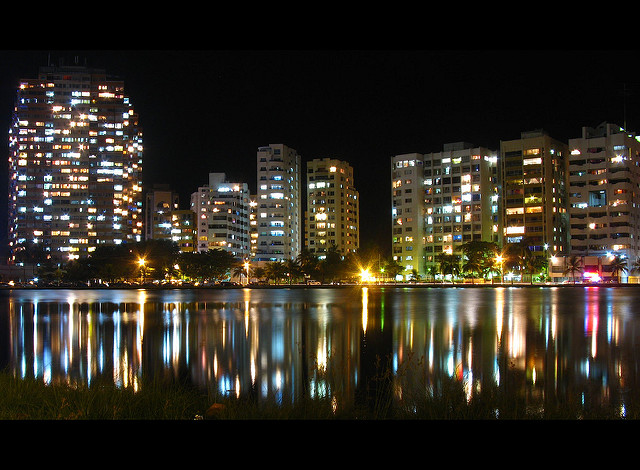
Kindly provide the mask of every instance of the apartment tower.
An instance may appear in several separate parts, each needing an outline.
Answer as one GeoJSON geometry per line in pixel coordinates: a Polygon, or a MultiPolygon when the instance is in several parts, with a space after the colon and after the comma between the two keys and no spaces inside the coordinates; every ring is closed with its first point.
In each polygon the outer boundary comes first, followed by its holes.
{"type": "Polygon", "coordinates": [[[489,149],[474,146],[467,142],[444,144],[443,151],[426,154],[415,153],[398,155],[391,158],[392,224],[392,256],[404,269],[402,274],[405,279],[409,278],[414,270],[423,277],[434,273],[438,268],[437,256],[441,253],[459,253],[460,245],[474,240],[493,242],[498,242],[498,212],[497,153],[489,149]]]}
{"type": "Polygon", "coordinates": [[[353,168],[346,162],[329,158],[322,158],[307,162],[307,188],[306,192],[307,202],[305,217],[305,248],[321,259],[325,257],[328,250],[333,246],[343,256],[349,253],[355,253],[359,247],[359,195],[354,185],[353,168]]]}
{"type": "Polygon", "coordinates": [[[8,219],[9,263],[19,263],[25,250],[37,250],[52,260],[63,261],[87,256],[100,245],[119,244],[139,241],[143,238],[142,155],[142,132],[131,102],[125,93],[123,81],[108,77],[104,70],[74,64],[41,67],[36,78],[21,79],[18,87],[9,138],[9,196],[8,219]]]}
{"type": "Polygon", "coordinates": [[[172,227],[172,212],[179,208],[179,194],[167,185],[156,184],[145,194],[144,215],[145,215],[144,230],[146,240],[159,239],[170,240],[172,227]]]}
{"type": "Polygon", "coordinates": [[[225,173],[210,173],[208,186],[199,187],[197,192],[191,194],[191,209],[196,215],[196,251],[203,252],[212,249],[222,249],[229,252],[239,259],[249,258],[250,252],[249,226],[250,204],[249,192],[247,183],[236,183],[227,181],[225,173]]]}
{"type": "Polygon", "coordinates": [[[272,144],[267,146],[259,147],[257,153],[257,197],[256,202],[258,239],[255,261],[281,261],[296,258],[302,249],[301,190],[300,184],[301,166],[301,158],[297,151],[283,144],[272,144]]]}
{"type": "Polygon", "coordinates": [[[582,138],[569,139],[569,210],[571,234],[571,254],[582,256],[596,256],[619,255],[634,261],[640,252],[640,195],[638,191],[640,184],[640,142],[638,137],[616,125],[605,122],[594,128],[582,127],[582,138]]]}
{"type": "Polygon", "coordinates": [[[526,243],[531,251],[542,256],[567,252],[569,247],[568,184],[568,168],[569,154],[567,144],[553,139],[543,130],[521,133],[521,139],[500,142],[500,181],[503,203],[501,207],[502,241],[503,247],[521,242],[526,243]]]}

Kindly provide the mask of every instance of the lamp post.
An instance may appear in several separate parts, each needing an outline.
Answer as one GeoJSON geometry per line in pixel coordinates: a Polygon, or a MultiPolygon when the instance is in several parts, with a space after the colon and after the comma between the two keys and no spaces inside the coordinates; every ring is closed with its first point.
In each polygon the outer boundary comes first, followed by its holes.
{"type": "Polygon", "coordinates": [[[144,283],[144,269],[146,261],[144,258],[139,258],[138,260],[138,264],[140,268],[141,285],[142,284],[144,283]]]}
{"type": "Polygon", "coordinates": [[[245,261],[244,264],[244,266],[246,270],[246,285],[250,284],[249,283],[249,273],[250,265],[249,261],[245,261]]]}
{"type": "Polygon", "coordinates": [[[501,285],[504,281],[503,276],[503,263],[504,259],[503,256],[499,255],[496,258],[496,263],[497,261],[500,265],[501,281],[501,285]]]}

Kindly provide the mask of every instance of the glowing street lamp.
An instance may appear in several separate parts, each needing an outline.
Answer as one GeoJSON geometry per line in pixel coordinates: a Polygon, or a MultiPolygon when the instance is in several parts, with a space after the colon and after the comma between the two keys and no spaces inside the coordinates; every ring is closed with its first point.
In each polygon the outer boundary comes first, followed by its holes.
{"type": "Polygon", "coordinates": [[[250,265],[249,261],[245,261],[244,263],[244,267],[246,271],[246,279],[247,277],[246,283],[248,286],[249,282],[249,273],[250,265]]]}
{"type": "Polygon", "coordinates": [[[504,259],[503,256],[499,255],[496,258],[496,262],[500,264],[501,282],[502,283],[504,282],[503,273],[503,263],[504,259]]]}
{"type": "Polygon", "coordinates": [[[141,283],[144,283],[144,269],[146,261],[144,258],[138,258],[138,264],[140,268],[141,283]]]}
{"type": "Polygon", "coordinates": [[[360,274],[361,282],[363,283],[370,282],[373,278],[371,274],[368,269],[364,268],[362,270],[361,268],[360,274]]]}

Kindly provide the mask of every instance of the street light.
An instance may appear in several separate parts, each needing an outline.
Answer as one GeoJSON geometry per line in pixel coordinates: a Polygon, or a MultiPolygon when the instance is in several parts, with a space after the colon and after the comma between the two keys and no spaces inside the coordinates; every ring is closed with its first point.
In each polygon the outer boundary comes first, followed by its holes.
{"type": "Polygon", "coordinates": [[[496,262],[500,264],[501,279],[501,283],[505,282],[504,281],[503,276],[503,263],[504,259],[503,256],[499,255],[496,258],[496,262]]]}
{"type": "Polygon", "coordinates": [[[247,261],[244,262],[244,267],[246,270],[246,276],[247,278],[246,283],[248,286],[249,282],[249,275],[250,263],[247,261]]]}
{"type": "Polygon", "coordinates": [[[138,258],[138,264],[140,268],[141,283],[144,283],[144,269],[146,261],[144,258],[138,258]]]}

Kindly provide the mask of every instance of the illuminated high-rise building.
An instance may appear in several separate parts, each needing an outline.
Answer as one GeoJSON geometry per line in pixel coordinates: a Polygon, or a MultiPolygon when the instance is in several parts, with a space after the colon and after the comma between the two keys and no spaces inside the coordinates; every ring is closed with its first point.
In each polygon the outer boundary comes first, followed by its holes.
{"type": "Polygon", "coordinates": [[[500,181],[504,204],[501,206],[502,228],[502,246],[524,242],[534,254],[544,256],[550,253],[566,253],[569,247],[568,180],[567,170],[569,158],[568,145],[552,138],[544,130],[523,132],[520,139],[501,142],[500,159],[500,181]]]}
{"type": "Polygon", "coordinates": [[[142,157],[143,153],[142,134],[133,106],[125,92],[123,80],[109,78],[104,70],[75,65],[40,67],[37,77],[21,80],[18,87],[9,138],[9,200],[8,215],[9,263],[20,262],[23,250],[42,250],[50,259],[64,261],[86,256],[102,244],[118,244],[140,241],[143,236],[142,157]]]}
{"type": "Polygon", "coordinates": [[[354,184],[353,168],[346,162],[329,158],[321,158],[307,162],[307,208],[305,218],[305,248],[321,259],[325,257],[328,250],[333,246],[343,256],[349,253],[355,253],[359,247],[359,196],[354,184]]]}
{"type": "Polygon", "coordinates": [[[196,251],[203,252],[213,249],[222,249],[231,253],[237,258],[248,258],[250,254],[249,218],[250,214],[250,197],[247,183],[235,183],[227,181],[225,173],[209,173],[209,184],[198,188],[198,191],[191,195],[191,210],[196,214],[196,251]]]}
{"type": "Polygon", "coordinates": [[[145,194],[144,214],[145,218],[144,227],[146,240],[158,239],[171,240],[171,232],[173,223],[171,213],[179,208],[179,194],[167,185],[161,185],[157,184],[145,194]]]}
{"type": "Polygon", "coordinates": [[[401,274],[404,279],[409,279],[414,271],[422,277],[431,275],[438,266],[438,255],[442,253],[459,253],[461,245],[473,241],[498,242],[498,215],[497,152],[463,142],[444,144],[443,151],[426,154],[411,153],[393,156],[391,160],[392,220],[392,256],[404,269],[401,274]]]}
{"type": "Polygon", "coordinates": [[[302,249],[301,190],[301,158],[297,151],[282,144],[273,144],[258,148],[257,155],[257,208],[258,240],[255,261],[281,261],[296,258],[302,249]]]}

